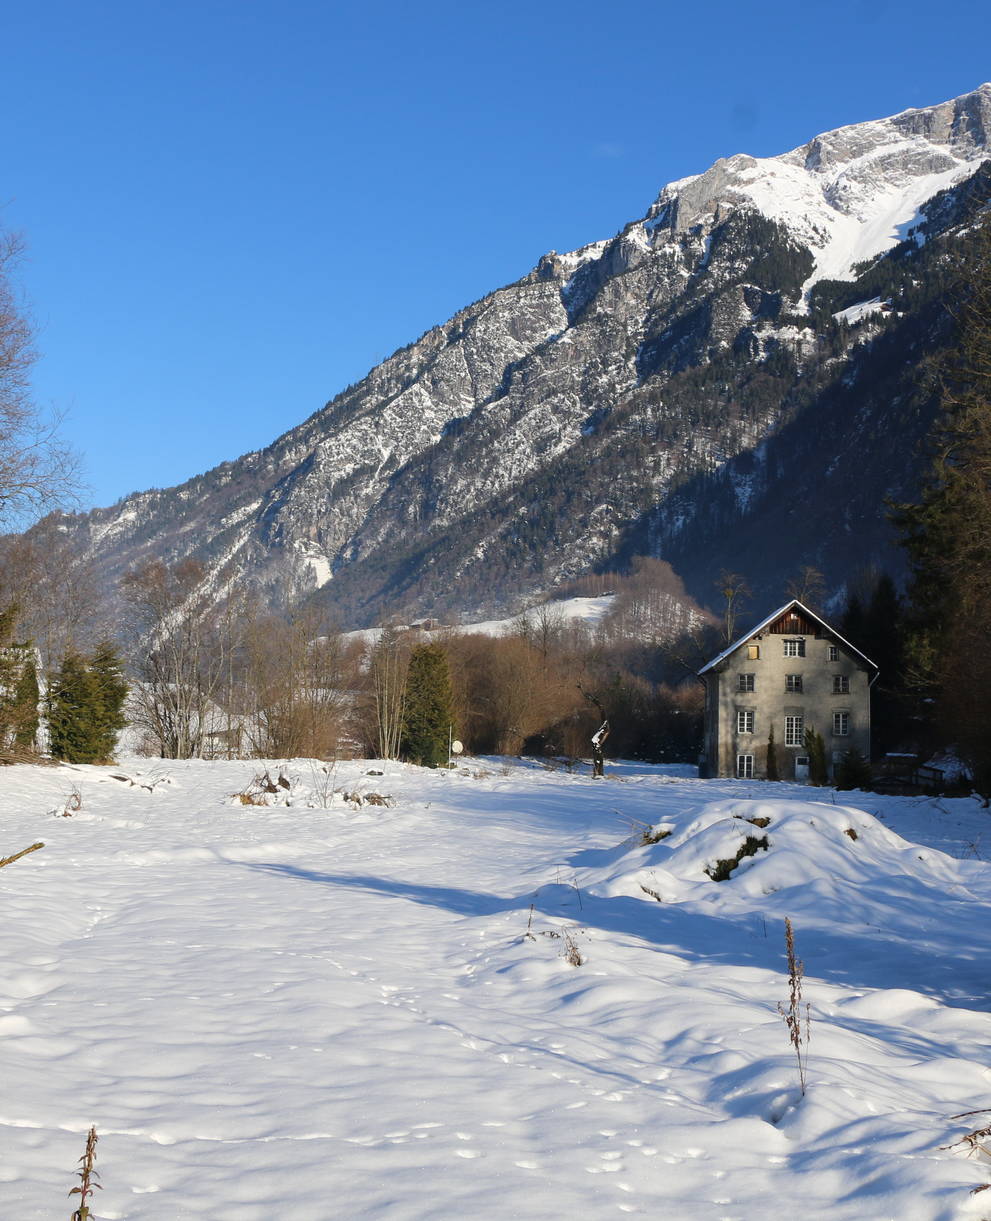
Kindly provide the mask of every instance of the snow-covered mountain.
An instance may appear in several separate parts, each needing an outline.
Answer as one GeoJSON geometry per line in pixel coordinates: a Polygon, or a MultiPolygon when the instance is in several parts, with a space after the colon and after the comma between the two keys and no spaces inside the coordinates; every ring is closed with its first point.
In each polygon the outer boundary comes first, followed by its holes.
{"type": "Polygon", "coordinates": [[[232,570],[248,575],[276,603],[304,594],[333,601],[341,623],[362,627],[386,612],[496,612],[511,609],[515,599],[638,553],[659,555],[673,563],[695,595],[706,600],[721,566],[744,572],[758,592],[777,597],[785,578],[804,563],[817,564],[837,586],[859,565],[892,557],[883,498],[911,495],[919,472],[915,447],[933,413],[932,395],[917,377],[919,359],[950,339],[954,260],[973,219],[989,199],[991,84],[951,102],[829,132],[777,158],[729,157],[700,175],[665,186],[650,210],[610,240],[543,257],[530,274],[467,308],[395,354],[275,443],[169,490],[140,492],[109,508],[61,519],[66,532],[114,576],[150,557],[202,559],[211,582],[232,570]]]}

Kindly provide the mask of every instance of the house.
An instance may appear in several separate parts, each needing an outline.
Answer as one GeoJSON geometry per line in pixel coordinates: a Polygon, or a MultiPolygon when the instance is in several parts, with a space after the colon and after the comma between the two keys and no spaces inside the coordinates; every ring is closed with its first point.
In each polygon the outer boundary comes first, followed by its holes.
{"type": "Polygon", "coordinates": [[[870,758],[870,689],[878,673],[876,665],[797,599],[776,610],[697,672],[705,687],[705,735],[699,775],[711,777],[766,777],[769,736],[773,727],[779,778],[783,780],[808,780],[809,757],[804,745],[806,729],[821,733],[825,745],[828,773],[831,777],[844,754],[851,749],[870,758]]]}

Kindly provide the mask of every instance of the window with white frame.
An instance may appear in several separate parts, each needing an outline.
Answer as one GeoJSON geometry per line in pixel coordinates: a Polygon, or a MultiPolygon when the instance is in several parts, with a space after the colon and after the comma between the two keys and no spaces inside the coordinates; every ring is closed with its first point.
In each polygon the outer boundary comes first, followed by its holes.
{"type": "Polygon", "coordinates": [[[804,741],[804,715],[785,715],[785,746],[802,746],[804,741]]]}
{"type": "Polygon", "coordinates": [[[754,731],[754,724],[755,714],[753,710],[748,710],[740,709],[737,713],[737,733],[742,734],[752,734],[754,731]]]}
{"type": "Polygon", "coordinates": [[[803,692],[803,676],[799,674],[788,674],[786,677],[786,693],[803,692]]]}
{"type": "Polygon", "coordinates": [[[838,647],[835,645],[827,645],[827,660],[833,662],[838,660],[838,647]]]}
{"type": "Polygon", "coordinates": [[[754,755],[741,753],[737,755],[737,767],[736,774],[738,778],[753,778],[754,774],[754,755]]]}
{"type": "Polygon", "coordinates": [[[848,694],[850,689],[849,680],[848,675],[833,675],[833,694],[848,694]]]}
{"type": "Polygon", "coordinates": [[[789,657],[805,657],[805,641],[803,637],[802,639],[786,639],[783,641],[784,651],[784,656],[789,657]]]}
{"type": "Polygon", "coordinates": [[[743,692],[753,692],[755,689],[755,675],[751,673],[740,673],[738,676],[738,691],[743,692]]]}
{"type": "Polygon", "coordinates": [[[850,714],[845,712],[833,712],[833,736],[849,736],[850,714]]]}

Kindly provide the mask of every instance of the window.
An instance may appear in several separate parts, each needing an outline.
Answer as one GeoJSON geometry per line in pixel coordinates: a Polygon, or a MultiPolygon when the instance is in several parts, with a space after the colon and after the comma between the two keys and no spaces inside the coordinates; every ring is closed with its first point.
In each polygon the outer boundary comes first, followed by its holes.
{"type": "Polygon", "coordinates": [[[834,645],[829,645],[827,648],[827,660],[833,662],[838,661],[838,648],[834,645]]]}
{"type": "Polygon", "coordinates": [[[738,676],[738,691],[743,692],[754,692],[755,688],[755,677],[753,674],[741,673],[738,676]]]}
{"type": "Polygon", "coordinates": [[[786,676],[786,692],[790,693],[803,692],[803,677],[799,674],[790,674],[786,676]]]}
{"type": "Polygon", "coordinates": [[[805,639],[786,639],[783,641],[784,649],[784,656],[789,657],[805,657],[805,639]]]}
{"type": "Polygon", "coordinates": [[[760,656],[760,646],[756,644],[749,644],[747,647],[747,660],[758,660],[760,656]]]}
{"type": "Polygon", "coordinates": [[[845,694],[849,693],[849,677],[845,675],[833,675],[833,694],[845,694]]]}
{"type": "Polygon", "coordinates": [[[737,769],[736,774],[738,778],[753,778],[754,772],[754,754],[737,754],[737,769]]]}
{"type": "Polygon", "coordinates": [[[791,715],[785,717],[785,746],[802,746],[804,739],[804,717],[801,715],[791,715]]]}
{"type": "Polygon", "coordinates": [[[847,712],[833,712],[833,736],[849,736],[849,730],[850,714],[847,712]]]}
{"type": "Polygon", "coordinates": [[[754,731],[754,721],[755,715],[753,710],[738,710],[737,715],[737,733],[741,734],[745,733],[751,735],[754,731]]]}

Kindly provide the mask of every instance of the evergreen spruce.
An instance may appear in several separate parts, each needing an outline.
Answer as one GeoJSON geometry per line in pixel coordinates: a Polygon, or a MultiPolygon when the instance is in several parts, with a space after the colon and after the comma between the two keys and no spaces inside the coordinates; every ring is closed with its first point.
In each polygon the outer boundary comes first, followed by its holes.
{"type": "Polygon", "coordinates": [[[828,774],[824,741],[821,734],[810,726],[805,730],[804,739],[804,747],[809,759],[809,780],[812,785],[821,786],[827,784],[828,774]]]}
{"type": "Polygon", "coordinates": [[[940,412],[930,438],[932,466],[918,504],[899,506],[894,515],[912,564],[907,669],[916,694],[919,714],[936,709],[935,744],[953,746],[969,766],[978,791],[991,796],[991,660],[987,646],[987,608],[991,601],[991,220],[985,220],[964,279],[967,301],[960,315],[960,343],[951,360],[944,363],[940,412]]]}
{"type": "Polygon", "coordinates": [[[874,574],[851,594],[841,620],[841,634],[878,666],[878,677],[871,689],[871,741],[875,757],[911,744],[913,726],[908,714],[909,706],[906,675],[906,630],[904,606],[890,574],[874,574]]]}
{"type": "Polygon", "coordinates": [[[89,664],[90,672],[95,682],[97,700],[92,713],[97,759],[101,761],[110,760],[114,753],[119,732],[126,724],[123,709],[129,686],[123,676],[121,659],[111,643],[103,640],[96,648],[89,664]]]}
{"type": "Polygon", "coordinates": [[[51,752],[54,757],[73,763],[107,762],[113,754],[118,732],[124,725],[123,706],[128,687],[122,676],[120,659],[111,645],[103,642],[90,660],[73,651],[66,654],[57,673],[50,682],[47,703],[51,752]]]}
{"type": "Polygon", "coordinates": [[[36,669],[33,658],[29,658],[22,668],[20,677],[14,690],[13,707],[14,745],[27,751],[34,748],[39,726],[39,716],[38,709],[40,695],[36,669]]]}
{"type": "Polygon", "coordinates": [[[406,694],[400,752],[407,760],[430,767],[437,767],[448,762],[449,736],[452,723],[452,697],[448,662],[444,650],[437,644],[418,645],[411,653],[406,683],[406,694]]]}
{"type": "Polygon", "coordinates": [[[769,733],[767,748],[766,779],[769,781],[776,781],[780,780],[777,751],[774,733],[774,729],[772,724],[769,733]]]}
{"type": "Polygon", "coordinates": [[[98,701],[97,685],[83,657],[72,650],[64,656],[59,669],[50,682],[47,704],[51,753],[54,757],[72,763],[92,763],[99,757],[99,742],[94,723],[94,710],[98,701]]]}

